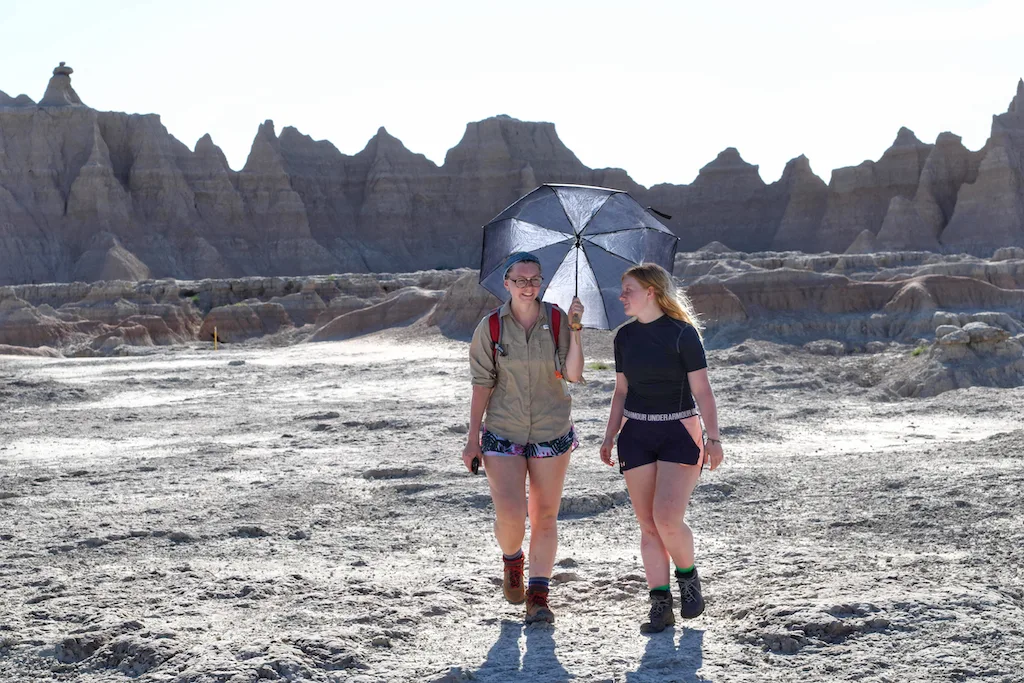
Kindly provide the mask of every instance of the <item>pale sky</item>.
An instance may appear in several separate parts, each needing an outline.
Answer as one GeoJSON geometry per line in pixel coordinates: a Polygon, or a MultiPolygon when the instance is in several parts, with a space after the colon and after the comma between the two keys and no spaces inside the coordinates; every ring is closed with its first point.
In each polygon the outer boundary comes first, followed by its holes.
{"type": "Polygon", "coordinates": [[[736,147],[747,162],[757,164],[766,183],[777,180],[787,160],[804,153],[827,183],[832,169],[878,158],[904,125],[928,143],[946,129],[962,136],[967,147],[978,150],[989,136],[992,115],[1004,112],[1024,71],[1024,1],[973,2],[944,0],[861,0],[857,2],[636,0],[613,2],[442,0],[411,2],[266,2],[259,0],[90,1],[0,0],[0,91],[40,99],[53,69],[62,59],[74,68],[73,85],[85,104],[101,110],[160,114],[169,132],[191,148],[208,132],[236,170],[243,166],[258,125],[267,118],[333,144],[344,154],[358,153],[380,126],[439,165],[462,136],[466,123],[498,114],[554,123],[562,141],[590,168],[621,167],[642,185],[692,182],[699,169],[726,147],[736,147]]]}

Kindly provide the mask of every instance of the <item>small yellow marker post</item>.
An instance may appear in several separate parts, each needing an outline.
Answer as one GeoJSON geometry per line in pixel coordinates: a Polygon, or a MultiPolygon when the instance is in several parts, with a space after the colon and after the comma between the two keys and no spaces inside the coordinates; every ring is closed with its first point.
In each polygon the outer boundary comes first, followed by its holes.
{"type": "Polygon", "coordinates": [[[213,336],[214,346],[214,351],[218,350],[218,341],[217,328],[215,325],[214,330],[213,336]]]}

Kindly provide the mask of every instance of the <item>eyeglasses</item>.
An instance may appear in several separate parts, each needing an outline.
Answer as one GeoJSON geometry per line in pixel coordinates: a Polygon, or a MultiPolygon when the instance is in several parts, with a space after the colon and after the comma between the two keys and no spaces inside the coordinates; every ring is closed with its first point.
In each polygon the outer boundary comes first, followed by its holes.
{"type": "Polygon", "coordinates": [[[522,278],[509,280],[514,283],[517,288],[522,289],[528,287],[526,286],[540,287],[543,282],[543,278],[538,276],[533,278],[522,278]]]}

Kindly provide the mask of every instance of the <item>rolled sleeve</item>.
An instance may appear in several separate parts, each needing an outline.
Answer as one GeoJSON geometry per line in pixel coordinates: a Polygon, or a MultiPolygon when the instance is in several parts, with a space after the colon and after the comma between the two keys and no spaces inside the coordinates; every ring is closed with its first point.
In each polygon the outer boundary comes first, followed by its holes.
{"type": "Polygon", "coordinates": [[[484,317],[477,327],[470,345],[469,355],[472,385],[492,388],[496,385],[497,375],[492,350],[488,318],[484,317]]]}

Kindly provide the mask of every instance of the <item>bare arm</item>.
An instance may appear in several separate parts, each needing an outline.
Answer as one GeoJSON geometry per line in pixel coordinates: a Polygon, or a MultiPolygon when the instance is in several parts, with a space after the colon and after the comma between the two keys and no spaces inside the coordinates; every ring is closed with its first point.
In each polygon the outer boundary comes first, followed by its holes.
{"type": "Polygon", "coordinates": [[[692,394],[699,408],[708,438],[706,449],[709,460],[710,469],[714,470],[720,465],[724,457],[720,436],[717,413],[717,407],[715,397],[709,381],[706,368],[697,371],[689,372],[687,376],[692,394]]]}
{"type": "Polygon", "coordinates": [[[582,343],[581,330],[571,330],[570,337],[569,349],[564,368],[564,376],[567,381],[572,382],[579,382],[583,375],[584,363],[584,357],[582,347],[582,343]]]}
{"type": "Polygon", "coordinates": [[[470,422],[467,437],[467,444],[463,452],[462,457],[467,470],[472,471],[472,462],[474,458],[482,459],[480,444],[480,428],[497,379],[497,368],[490,338],[488,322],[485,318],[478,326],[471,341],[469,357],[472,382],[472,394],[470,412],[470,422]]]}
{"type": "Polygon", "coordinates": [[[472,442],[479,439],[479,432],[483,419],[484,414],[488,405],[493,389],[482,386],[474,385],[472,388],[472,393],[469,430],[469,441],[472,442]]]}
{"type": "Polygon", "coordinates": [[[485,386],[473,385],[472,390],[469,430],[467,436],[467,444],[464,449],[462,457],[467,470],[472,472],[472,463],[474,459],[482,460],[480,440],[480,427],[493,389],[485,386]]]}
{"type": "Polygon", "coordinates": [[[612,466],[611,451],[614,439],[622,427],[624,404],[628,390],[628,384],[625,375],[619,371],[616,375],[616,382],[611,404],[610,413],[606,429],[605,439],[600,452],[602,461],[612,466]]]}
{"type": "MultiPolygon", "coordinates": [[[[583,376],[584,360],[582,345],[582,333],[580,329],[572,329],[570,324],[566,324],[560,334],[559,344],[563,349],[565,344],[563,340],[568,330],[568,349],[566,357],[563,363],[563,375],[566,380],[573,383],[580,382],[583,376]]],[[[584,312],[584,308],[578,297],[574,297],[568,312],[568,322],[581,319],[584,312]]]]}

